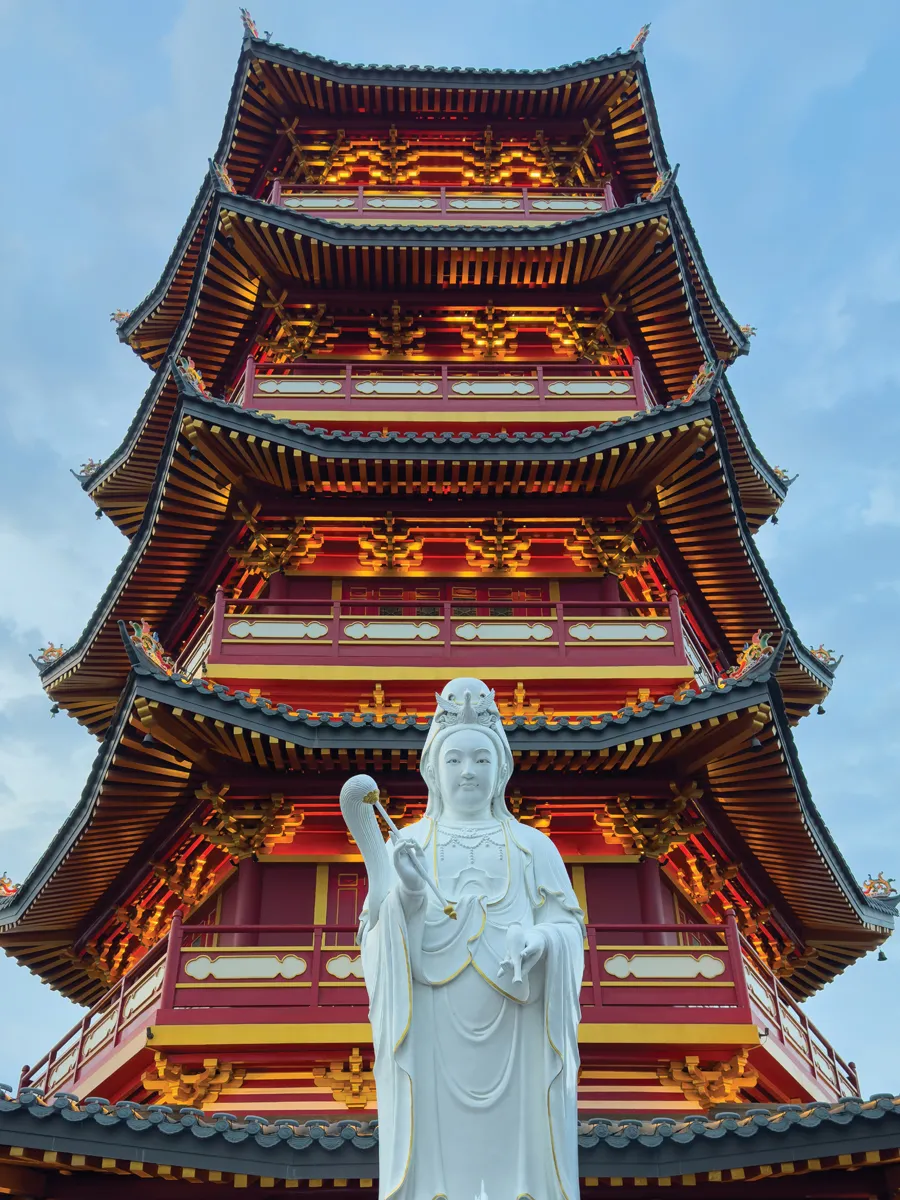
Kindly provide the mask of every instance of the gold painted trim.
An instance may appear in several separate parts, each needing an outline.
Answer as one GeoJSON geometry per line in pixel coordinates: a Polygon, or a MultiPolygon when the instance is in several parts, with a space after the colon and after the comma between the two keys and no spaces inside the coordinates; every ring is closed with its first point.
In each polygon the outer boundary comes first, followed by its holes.
{"type": "Polygon", "coordinates": [[[315,949],[314,945],[261,946],[218,946],[214,947],[192,946],[180,946],[180,953],[197,955],[201,957],[208,956],[207,951],[214,949],[217,955],[230,954],[242,954],[248,956],[266,955],[272,952],[292,952],[304,951],[311,954],[315,949]]]}
{"type": "Polygon", "coordinates": [[[148,1030],[148,1045],[169,1047],[202,1045],[237,1046],[253,1044],[270,1045],[315,1044],[331,1043],[372,1044],[371,1027],[368,1022],[350,1023],[255,1023],[242,1026],[237,1023],[187,1026],[173,1025],[153,1025],[148,1030]]]}
{"type": "MultiPolygon", "coordinates": [[[[637,863],[641,861],[640,855],[616,855],[611,853],[601,854],[591,854],[565,853],[561,855],[565,864],[583,864],[587,865],[601,863],[612,865],[621,864],[625,865],[637,863]]],[[[644,945],[636,948],[645,949],[644,945]]]]}
{"type": "Polygon", "coordinates": [[[264,981],[258,982],[239,979],[232,982],[204,983],[176,983],[176,989],[205,990],[237,988],[242,989],[271,988],[311,988],[313,985],[311,981],[297,983],[293,982],[270,982],[264,981]]]}
{"type": "Polygon", "coordinates": [[[329,881],[329,864],[320,862],[316,866],[315,892],[313,921],[314,925],[327,925],[327,908],[329,881]]]}
{"type": "MultiPolygon", "coordinates": [[[[583,421],[602,417],[604,423],[635,415],[641,410],[634,408],[619,410],[604,410],[595,406],[572,410],[551,409],[545,402],[541,407],[525,410],[447,410],[440,412],[402,409],[398,408],[373,410],[360,409],[350,404],[345,408],[336,410],[310,408],[282,410],[254,405],[254,410],[281,419],[295,420],[301,412],[305,422],[309,423],[314,419],[346,422],[349,417],[362,420],[425,421],[434,426],[436,419],[443,424],[459,420],[465,426],[496,423],[503,424],[511,420],[532,421],[539,418],[551,424],[564,421],[583,421]]],[[[601,401],[603,397],[585,397],[586,402],[601,401]]]]}
{"type": "Polygon", "coordinates": [[[618,981],[614,982],[603,979],[599,982],[603,988],[616,987],[656,987],[681,988],[685,987],[704,988],[735,988],[735,983],[727,981],[706,981],[702,982],[690,981],[683,981],[675,979],[667,979],[656,981],[618,981]]]}
{"type": "Polygon", "coordinates": [[[249,646],[278,645],[290,645],[329,646],[333,644],[332,639],[289,638],[273,637],[246,639],[222,637],[220,644],[229,644],[249,646]]]}
{"type": "Polygon", "coordinates": [[[598,1024],[582,1022],[579,1027],[578,1042],[584,1044],[622,1044],[631,1045],[673,1043],[704,1045],[728,1045],[755,1046],[760,1044],[759,1033],[757,1025],[735,1024],[644,1024],[640,1023],[598,1024]]]}
{"type": "MultiPolygon", "coordinates": [[[[234,1023],[184,1026],[180,1025],[154,1025],[148,1029],[148,1043],[157,1047],[206,1046],[321,1044],[332,1043],[371,1044],[371,1026],[366,1022],[355,1023],[255,1023],[242,1026],[234,1023]]],[[[630,1045],[672,1043],[704,1045],[759,1045],[759,1031],[755,1025],[739,1024],[676,1024],[608,1023],[600,1024],[581,1022],[577,1040],[583,1044],[619,1044],[630,1045]]]]}
{"type": "MultiPolygon", "coordinates": [[[[625,640],[602,639],[595,641],[588,640],[582,641],[568,641],[564,642],[565,647],[600,648],[609,647],[636,646],[670,647],[674,645],[674,641],[656,641],[652,642],[637,639],[625,640]]],[[[688,668],[682,668],[683,672],[688,668]]]]}
{"type": "Polygon", "coordinates": [[[643,943],[645,944],[599,945],[595,948],[599,951],[610,951],[617,952],[626,950],[633,951],[645,951],[652,955],[660,953],[673,953],[691,956],[690,952],[695,950],[707,953],[724,953],[728,950],[725,944],[705,946],[683,945],[660,945],[643,943]]]}
{"type": "MultiPolygon", "coordinates": [[[[355,646],[361,648],[369,646],[413,646],[417,648],[423,648],[437,646],[443,646],[447,643],[442,640],[430,640],[426,641],[418,638],[400,639],[365,638],[357,640],[351,639],[340,639],[338,644],[344,646],[355,646]]],[[[366,618],[358,618],[362,621],[366,618]]]]}
{"type": "Polygon", "coordinates": [[[585,878],[584,867],[581,865],[572,865],[572,880],[573,890],[587,922],[588,919],[588,909],[585,884],[585,878]]]}
{"type": "MultiPolygon", "coordinates": [[[[220,675],[226,678],[332,680],[371,680],[374,669],[382,679],[427,681],[442,677],[446,667],[441,663],[432,667],[393,666],[374,662],[357,668],[336,664],[231,664],[209,661],[207,668],[210,677],[220,675]]],[[[652,667],[625,664],[616,667],[602,666],[579,667],[559,666],[544,667],[514,666],[491,666],[486,672],[493,679],[515,680],[528,679],[556,680],[569,679],[684,679],[687,668],[683,666],[662,666],[652,667]]],[[[454,670],[462,676],[485,672],[485,663],[455,663],[454,670]]]]}

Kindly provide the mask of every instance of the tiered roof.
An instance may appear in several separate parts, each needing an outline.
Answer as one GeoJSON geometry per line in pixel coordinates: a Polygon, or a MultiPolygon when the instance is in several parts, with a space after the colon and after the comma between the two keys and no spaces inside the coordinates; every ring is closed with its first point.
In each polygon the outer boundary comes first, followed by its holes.
{"type": "MultiPolygon", "coordinates": [[[[93,1001],[104,991],[102,980],[70,952],[78,936],[107,910],[118,879],[126,889],[138,864],[146,864],[163,840],[193,815],[196,805],[193,762],[221,761],[228,777],[237,780],[246,763],[252,772],[346,775],[351,770],[416,769],[429,722],[386,715],[382,720],[356,713],[315,713],[235,691],[205,679],[166,674],[143,656],[124,629],[116,631],[130,668],[120,702],[78,806],[15,896],[0,905],[0,944],[54,985],[80,1001],[93,1001]],[[164,732],[162,744],[143,743],[148,713],[164,732]]],[[[672,777],[684,777],[706,766],[713,800],[726,812],[740,841],[734,857],[758,862],[767,874],[765,894],[780,896],[786,920],[799,923],[804,939],[817,945],[817,958],[800,968],[790,983],[801,995],[810,992],[885,939],[893,924],[894,904],[863,895],[815,807],[801,768],[777,680],[788,644],[786,635],[777,651],[742,678],[699,693],[690,692],[591,718],[515,717],[506,722],[511,747],[525,787],[532,771],[628,773],[629,786],[637,786],[642,772],[660,767],[672,777]],[[760,796],[751,806],[744,801],[750,789],[760,796]]]]}
{"type": "MultiPolygon", "coordinates": [[[[113,1103],[96,1096],[82,1101],[63,1093],[46,1102],[38,1091],[21,1091],[17,1097],[0,1089],[0,1164],[11,1163],[21,1171],[20,1183],[37,1188],[44,1170],[90,1175],[94,1181],[104,1174],[147,1179],[188,1180],[195,1185],[213,1181],[227,1187],[297,1185],[299,1181],[367,1180],[368,1187],[377,1173],[378,1120],[347,1119],[338,1122],[210,1115],[189,1108],[176,1112],[167,1106],[113,1103]]],[[[591,1116],[579,1122],[579,1173],[590,1196],[594,1187],[664,1185],[710,1186],[736,1196],[747,1182],[760,1197],[821,1193],[830,1195],[883,1194],[900,1158],[900,1097],[877,1095],[866,1101],[858,1097],[801,1105],[754,1105],[703,1115],[616,1119],[591,1116]],[[799,1187],[785,1192],[797,1175],[799,1187]],[[852,1182],[839,1177],[852,1170],[852,1182]]]]}

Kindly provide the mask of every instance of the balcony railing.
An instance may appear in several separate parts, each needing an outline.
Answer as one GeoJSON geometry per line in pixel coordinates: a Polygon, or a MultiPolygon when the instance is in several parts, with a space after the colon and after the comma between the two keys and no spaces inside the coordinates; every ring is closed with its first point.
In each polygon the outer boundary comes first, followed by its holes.
{"type": "MultiPolygon", "coordinates": [[[[122,1057],[115,1052],[132,1038],[142,1043],[149,1025],[256,1024],[366,1022],[368,1003],[354,927],[340,925],[183,925],[176,916],[170,934],[33,1067],[23,1068],[19,1086],[78,1091],[85,1080],[100,1086],[105,1064],[122,1057]]],[[[725,925],[588,924],[581,1015],[590,1025],[758,1025],[763,1033],[763,1050],[770,1039],[794,1061],[807,1082],[799,1086],[826,1099],[859,1094],[855,1068],[841,1059],[779,982],[742,941],[733,918],[725,925]]]]}
{"type": "Polygon", "coordinates": [[[373,223],[419,224],[424,221],[452,224],[510,224],[558,222],[596,215],[616,207],[611,185],[594,188],[458,188],[393,185],[331,188],[274,181],[268,202],[296,212],[329,219],[373,223]]]}
{"type": "MultiPolygon", "coordinates": [[[[624,674],[636,668],[662,668],[661,679],[682,668],[686,679],[694,675],[685,648],[679,598],[673,593],[668,603],[654,604],[619,601],[512,601],[513,615],[470,615],[460,603],[397,603],[394,616],[365,615],[367,609],[379,609],[377,602],[298,599],[228,600],[220,589],[215,598],[209,666],[227,677],[228,664],[329,665],[370,668],[408,664],[441,672],[457,665],[467,650],[474,652],[488,675],[492,666],[520,666],[527,677],[528,667],[565,666],[621,668],[624,674]]],[[[501,605],[478,604],[471,607],[490,613],[501,605]]]]}
{"type": "Polygon", "coordinates": [[[570,421],[577,415],[596,423],[647,410],[653,403],[637,358],[630,366],[610,367],[571,364],[530,366],[477,364],[439,365],[386,362],[375,364],[300,362],[259,365],[250,357],[232,396],[233,404],[305,420],[350,419],[363,422],[368,418],[382,424],[387,412],[393,419],[424,417],[431,423],[476,426],[487,419],[485,414],[509,415],[515,419],[540,418],[543,422],[570,421]]]}

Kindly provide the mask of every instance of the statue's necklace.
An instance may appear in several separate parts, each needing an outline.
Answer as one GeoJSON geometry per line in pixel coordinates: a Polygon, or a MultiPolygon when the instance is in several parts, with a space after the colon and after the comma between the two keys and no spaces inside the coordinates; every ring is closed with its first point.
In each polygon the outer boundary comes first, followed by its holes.
{"type": "Polygon", "coordinates": [[[496,824],[475,826],[438,826],[438,851],[441,862],[445,857],[445,850],[452,847],[462,851],[468,855],[470,865],[474,865],[475,852],[484,846],[496,848],[499,860],[503,858],[505,846],[501,831],[496,824]]]}

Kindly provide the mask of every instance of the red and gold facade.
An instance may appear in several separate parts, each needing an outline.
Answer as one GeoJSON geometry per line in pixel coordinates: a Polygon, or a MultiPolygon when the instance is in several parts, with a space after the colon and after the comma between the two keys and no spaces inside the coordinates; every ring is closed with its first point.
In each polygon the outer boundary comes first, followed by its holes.
{"type": "Polygon", "coordinates": [[[375,1114],[371,1041],[355,926],[367,882],[336,802],[347,774],[372,770],[395,822],[417,819],[426,800],[417,768],[435,692],[450,676],[477,674],[495,688],[514,752],[513,809],[557,842],[587,915],[580,1100],[585,1113],[675,1113],[727,1104],[830,1100],[859,1091],[855,1073],[807,1019],[801,1001],[888,935],[891,906],[858,890],[810,802],[790,728],[824,699],[833,671],[799,641],[751,539],[785,497],[784,480],[758,456],[724,374],[748,341],[718,297],[664,157],[640,49],[556,71],[526,74],[342,67],[248,38],[218,158],[160,283],[118,329],[156,374],[126,441],[84,484],[96,504],[129,538],[129,551],[78,645],[42,666],[49,696],[103,740],[82,804],[46,858],[0,909],[0,944],[88,1010],[76,1028],[22,1076],[25,1086],[274,1117],[375,1114]]]}

